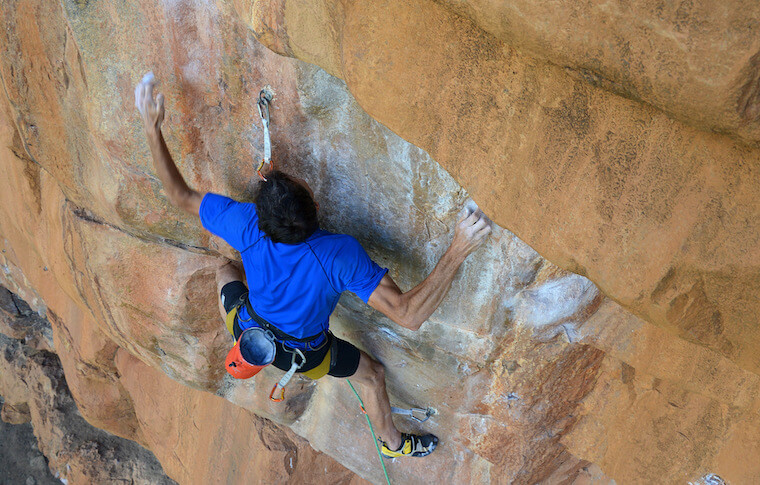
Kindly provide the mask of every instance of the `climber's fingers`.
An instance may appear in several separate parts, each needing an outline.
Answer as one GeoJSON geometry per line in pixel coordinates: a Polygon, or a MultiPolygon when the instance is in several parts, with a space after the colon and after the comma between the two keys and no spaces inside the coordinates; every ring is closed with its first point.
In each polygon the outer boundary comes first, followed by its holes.
{"type": "Polygon", "coordinates": [[[492,226],[490,220],[486,219],[486,224],[485,224],[475,232],[474,237],[479,240],[482,240],[492,232],[492,226]]]}
{"type": "Polygon", "coordinates": [[[143,101],[144,93],[144,86],[142,83],[138,83],[135,89],[135,106],[140,113],[144,115],[143,101]]]}
{"type": "Polygon", "coordinates": [[[149,72],[144,75],[140,83],[145,85],[145,98],[146,102],[150,102],[152,105],[153,99],[153,90],[156,83],[155,75],[151,72],[149,72]]]}
{"type": "Polygon", "coordinates": [[[157,108],[158,121],[159,125],[163,120],[164,116],[164,97],[163,93],[159,93],[156,98],[157,108]]]}
{"type": "Polygon", "coordinates": [[[135,105],[142,116],[146,126],[160,127],[164,117],[164,98],[163,94],[157,94],[156,100],[153,99],[153,92],[157,82],[152,72],[147,72],[135,88],[135,105]]]}
{"type": "Polygon", "coordinates": [[[476,223],[479,219],[480,213],[479,211],[471,212],[465,209],[460,213],[460,217],[458,222],[458,226],[459,226],[463,229],[471,226],[476,223]]]}
{"type": "Polygon", "coordinates": [[[138,110],[144,115],[149,107],[155,107],[153,100],[153,91],[156,81],[152,72],[149,72],[144,75],[142,79],[135,89],[135,103],[138,110]]]}

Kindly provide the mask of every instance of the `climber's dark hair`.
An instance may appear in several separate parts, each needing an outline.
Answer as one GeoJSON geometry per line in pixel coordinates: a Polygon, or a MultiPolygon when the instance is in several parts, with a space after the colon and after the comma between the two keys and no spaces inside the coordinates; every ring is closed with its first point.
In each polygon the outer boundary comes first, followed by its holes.
{"type": "Polygon", "coordinates": [[[272,241],[289,244],[295,244],[303,242],[318,229],[318,222],[316,205],[309,191],[302,185],[283,172],[275,171],[268,173],[266,181],[261,181],[256,201],[259,220],[259,227],[272,241]]]}

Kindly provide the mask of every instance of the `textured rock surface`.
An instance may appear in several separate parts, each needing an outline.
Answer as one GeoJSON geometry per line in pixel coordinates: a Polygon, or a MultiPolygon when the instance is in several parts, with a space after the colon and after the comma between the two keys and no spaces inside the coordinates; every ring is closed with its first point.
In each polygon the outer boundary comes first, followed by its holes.
{"type": "MultiPolygon", "coordinates": [[[[25,483],[37,485],[55,485],[62,483],[55,478],[48,468],[47,461],[36,445],[36,439],[33,433],[32,425],[26,422],[13,424],[8,422],[0,421],[0,434],[3,438],[0,443],[0,483],[25,483]]],[[[2,398],[0,398],[0,405],[2,405],[2,398]]]]}
{"type": "MultiPolygon", "coordinates": [[[[459,42],[466,50],[475,51],[491,44],[469,35],[467,24],[447,13],[455,13],[507,45],[519,48],[530,55],[564,68],[570,76],[624,96],[644,101],[690,124],[706,130],[731,133],[751,145],[760,141],[760,42],[756,34],[760,21],[760,9],[756,2],[742,0],[690,2],[586,2],[459,0],[439,0],[416,2],[340,2],[329,0],[302,2],[295,0],[230,0],[264,43],[281,53],[315,62],[337,75],[357,61],[343,57],[355,47],[362,51],[364,42],[375,43],[377,38],[359,39],[379,25],[384,34],[407,46],[378,43],[378,47],[386,50],[399,60],[408,52],[421,69],[435,65],[431,60],[422,59],[419,40],[425,37],[433,44],[436,36],[448,36],[440,46],[444,52],[459,42]],[[413,25],[418,34],[413,36],[403,30],[413,25]],[[452,24],[460,24],[457,33],[451,30],[452,24]],[[381,10],[395,22],[376,13],[381,10]],[[437,34],[429,26],[443,28],[437,34]],[[428,17],[427,22],[417,23],[421,17],[428,17]]],[[[438,67],[441,71],[456,64],[477,61],[477,56],[466,58],[459,56],[438,67]]],[[[481,82],[474,79],[459,86],[467,91],[481,82]]],[[[384,66],[394,71],[400,67],[394,61],[384,66]]]]}
{"type": "MultiPolygon", "coordinates": [[[[55,476],[76,483],[113,483],[121,481],[146,484],[170,484],[174,482],[165,476],[159,463],[150,452],[131,441],[114,436],[87,423],[78,412],[67,386],[60,363],[55,354],[45,350],[37,350],[17,340],[0,333],[0,393],[4,396],[2,419],[17,424],[31,421],[39,449],[48,458],[48,465],[55,476]]],[[[35,471],[31,483],[35,483],[35,479],[45,483],[56,481],[39,473],[46,467],[45,457],[30,453],[21,454],[20,461],[29,459],[30,471],[35,471]]],[[[10,469],[0,470],[0,482],[11,483],[18,479],[28,481],[26,476],[19,477],[20,470],[10,469]]],[[[2,450],[9,452],[4,457],[4,461],[23,450],[2,450]]],[[[16,328],[22,327],[25,322],[16,322],[16,328]]],[[[29,332],[35,331],[30,327],[29,332]]]]}
{"type": "MultiPolygon", "coordinates": [[[[497,222],[508,228],[552,262],[588,277],[606,294],[644,318],[689,341],[709,347],[755,372],[759,369],[760,326],[756,325],[760,304],[756,288],[760,282],[760,179],[758,172],[759,150],[728,137],[698,130],[669,118],[665,113],[613,93],[554,64],[537,59],[484,31],[436,2],[317,2],[236,0],[236,6],[258,34],[262,41],[277,51],[315,63],[346,80],[349,89],[366,111],[405,139],[426,150],[463,185],[497,222]]],[[[716,12],[687,18],[714,26],[733,18],[716,12]]],[[[725,46],[720,44],[700,54],[707,59],[725,46]]],[[[734,13],[752,20],[756,7],[734,13]]],[[[748,44],[757,45],[757,37],[749,33],[748,44]]],[[[637,43],[645,43],[649,37],[637,37],[637,43]]],[[[701,45],[700,36],[689,36],[701,45]]]]}
{"type": "MultiPolygon", "coordinates": [[[[113,359],[122,385],[128,390],[137,431],[129,438],[138,439],[155,451],[167,470],[179,483],[211,483],[221,480],[225,483],[307,483],[315,475],[326,483],[361,483],[358,478],[323,455],[312,450],[304,440],[291,432],[219,398],[179,384],[120,349],[113,359]]],[[[57,475],[73,484],[130,482],[148,484],[175,483],[166,477],[156,457],[134,442],[117,437],[93,427],[82,419],[69,392],[59,360],[52,352],[38,350],[0,333],[0,372],[0,393],[6,396],[2,411],[2,420],[18,424],[31,421],[42,452],[50,459],[50,466],[57,475]]],[[[26,338],[46,327],[50,332],[50,324],[37,316],[24,313],[4,318],[15,330],[23,330],[26,338]]],[[[124,431],[116,423],[122,416],[100,411],[101,417],[112,421],[104,427],[124,431]]],[[[0,293],[8,293],[23,310],[24,302],[0,286],[0,293]]],[[[13,481],[11,474],[0,471],[0,482],[13,481]]],[[[45,457],[35,458],[33,465],[41,460],[45,467],[45,457]]],[[[58,328],[56,334],[65,334],[68,329],[58,328]]],[[[65,341],[59,348],[67,348],[71,342],[65,341]]],[[[6,460],[15,455],[9,451],[6,460]]],[[[81,361],[74,365],[88,364],[81,361]]]]}
{"type": "Polygon", "coordinates": [[[760,25],[760,6],[754,1],[645,2],[575,2],[563,4],[549,1],[500,2],[487,0],[438,0],[442,4],[470,19],[487,32],[508,43],[570,70],[570,74],[612,91],[647,102],[697,127],[736,134],[750,143],[760,141],[760,41],[756,34],[760,25]]]}
{"type": "MultiPolygon", "coordinates": [[[[182,1],[98,2],[20,0],[1,4],[4,108],[0,122],[0,153],[5,178],[0,179],[1,280],[53,323],[55,348],[80,411],[89,422],[151,448],[169,476],[183,483],[195,480],[357,482],[361,480],[295,436],[250,413],[281,423],[361,476],[377,483],[383,478],[368,429],[351,392],[341,380],[295,380],[283,405],[269,403],[266,392],[281,374],[268,368],[249,383],[227,380],[220,364],[230,343],[216,312],[214,270],[235,252],[168,204],[154,173],[133,106],[133,86],[145,70],[154,69],[167,99],[166,140],[191,185],[249,200],[252,188],[251,163],[262,151],[254,98],[266,83],[275,90],[273,143],[278,164],[306,178],[317,192],[323,227],[355,235],[404,289],[427,275],[449,242],[458,210],[469,193],[496,219],[560,266],[586,274],[597,284],[551,264],[507,229],[497,228],[489,242],[464,265],[446,301],[418,333],[404,331],[347,294],[331,322],[334,330],[385,362],[393,405],[434,407],[438,413],[423,427],[442,437],[440,448],[426,460],[389,462],[395,483],[610,483],[686,482],[715,473],[733,483],[760,481],[760,443],[757,298],[748,285],[757,280],[757,150],[728,137],[701,132],[511,48],[438,4],[396,2],[390,12],[382,2],[300,3],[182,1]],[[253,39],[246,22],[271,49],[319,64],[347,85],[318,68],[276,55],[253,39]],[[236,446],[261,436],[272,458],[236,446]],[[397,134],[370,118],[356,102],[397,134]]],[[[401,429],[420,429],[416,424],[397,418],[401,429]]]]}
{"type": "Polygon", "coordinates": [[[53,335],[50,324],[31,309],[27,303],[4,287],[0,286],[0,333],[22,342],[26,345],[38,350],[54,351],[53,335]]]}

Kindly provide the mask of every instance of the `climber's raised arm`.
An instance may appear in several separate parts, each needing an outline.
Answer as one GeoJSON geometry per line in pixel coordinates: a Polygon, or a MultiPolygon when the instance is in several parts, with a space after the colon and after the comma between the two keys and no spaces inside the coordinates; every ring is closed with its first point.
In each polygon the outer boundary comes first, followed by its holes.
{"type": "Polygon", "coordinates": [[[158,94],[154,102],[153,95],[153,89],[156,83],[153,73],[147,73],[137,86],[135,92],[135,104],[141,115],[143,122],[157,175],[161,181],[171,203],[187,212],[198,216],[203,194],[190,188],[178,170],[169,152],[161,132],[161,125],[164,118],[164,98],[162,94],[158,94]]]}
{"type": "Polygon", "coordinates": [[[441,304],[451,285],[457,271],[468,255],[483,243],[491,230],[491,223],[480,210],[463,217],[457,224],[453,241],[432,272],[425,280],[408,292],[403,293],[387,273],[368,300],[369,305],[383,313],[399,325],[416,331],[441,304]]]}

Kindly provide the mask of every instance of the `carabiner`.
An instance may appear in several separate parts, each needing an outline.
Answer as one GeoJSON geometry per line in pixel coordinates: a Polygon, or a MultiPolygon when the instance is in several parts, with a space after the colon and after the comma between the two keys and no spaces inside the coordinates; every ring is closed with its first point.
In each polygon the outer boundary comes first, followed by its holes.
{"type": "Polygon", "coordinates": [[[263,88],[259,94],[257,102],[257,106],[261,119],[266,122],[268,126],[270,122],[270,112],[269,105],[271,101],[271,96],[263,88]]]}
{"type": "Polygon", "coordinates": [[[293,349],[293,351],[287,350],[293,354],[291,367],[283,377],[273,387],[269,397],[273,402],[281,402],[284,398],[284,391],[285,387],[291,379],[295,372],[305,364],[306,360],[302,352],[298,349],[293,349]],[[279,398],[275,398],[274,395],[278,387],[280,388],[280,394],[279,398]],[[302,359],[300,364],[295,363],[297,354],[302,359]]]}
{"type": "Polygon", "coordinates": [[[274,394],[279,385],[279,383],[277,383],[272,389],[269,396],[270,400],[274,402],[280,402],[284,400],[284,386],[279,389],[281,390],[279,398],[277,398],[273,397],[274,394]]]}
{"type": "Polygon", "coordinates": [[[271,160],[267,162],[266,160],[262,159],[257,169],[257,173],[259,177],[261,180],[266,182],[267,180],[261,172],[265,164],[269,164],[270,165],[272,170],[276,169],[275,168],[275,163],[271,160]]]}
{"type": "Polygon", "coordinates": [[[391,407],[391,412],[395,414],[405,415],[418,422],[419,423],[423,423],[427,421],[432,416],[436,414],[436,412],[434,409],[430,408],[425,409],[417,408],[406,409],[397,407],[391,407]]]}

